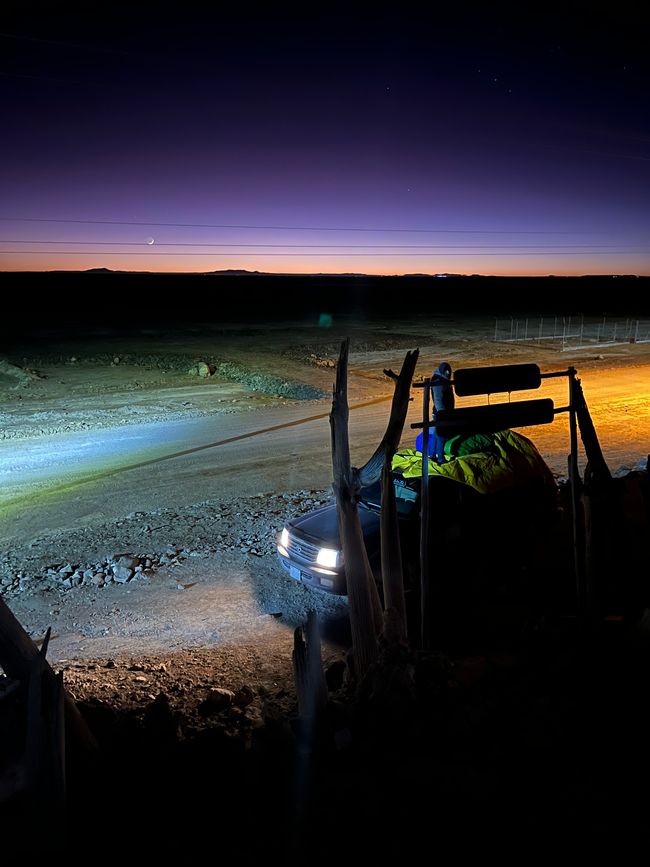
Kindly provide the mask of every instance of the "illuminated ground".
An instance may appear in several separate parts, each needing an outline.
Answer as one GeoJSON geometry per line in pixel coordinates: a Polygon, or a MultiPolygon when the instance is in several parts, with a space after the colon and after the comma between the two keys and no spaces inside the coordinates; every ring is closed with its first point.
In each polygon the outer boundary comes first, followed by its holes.
{"type": "MultiPolygon", "coordinates": [[[[208,655],[219,686],[237,687],[245,680],[279,682],[289,671],[293,627],[314,606],[331,627],[330,653],[345,646],[345,601],[320,597],[279,573],[272,545],[285,516],[310,507],[311,497],[326,497],[331,477],[328,419],[330,398],[298,400],[258,391],[219,374],[204,379],[186,372],[196,360],[236,362],[243,370],[331,392],[338,341],[348,333],[352,339],[350,398],[352,405],[390,397],[391,385],[381,372],[386,366],[398,370],[406,348],[421,347],[416,379],[426,375],[444,358],[455,367],[492,362],[536,361],[549,370],[576,364],[606,457],[614,470],[637,467],[650,450],[650,345],[596,347],[573,352],[492,342],[493,321],[403,322],[388,330],[384,322],[327,329],[294,325],[223,329],[217,334],[165,334],[99,339],[24,349],[24,364],[45,376],[21,385],[5,380],[0,408],[5,438],[0,444],[2,537],[5,541],[0,575],[18,576],[6,596],[13,611],[36,639],[52,625],[51,660],[82,660],[74,675],[78,691],[118,690],[116,669],[104,669],[87,660],[154,657],[169,669],[201,656],[203,682],[208,683],[208,655]],[[42,579],[47,567],[88,564],[119,553],[159,554],[171,544],[187,552],[178,563],[160,567],[148,580],[104,587],[84,586],[65,590],[42,579]],[[257,665],[263,648],[265,666],[257,665]]],[[[378,441],[388,414],[388,402],[381,400],[353,411],[351,418],[352,459],[361,462],[378,441]]],[[[566,418],[548,427],[528,431],[558,476],[564,474],[568,444],[566,418]]],[[[146,697],[155,686],[149,677],[133,683],[132,700],[146,697]]],[[[551,380],[544,394],[566,403],[564,380],[551,380]]],[[[420,392],[416,392],[409,421],[418,419],[420,392]]]]}

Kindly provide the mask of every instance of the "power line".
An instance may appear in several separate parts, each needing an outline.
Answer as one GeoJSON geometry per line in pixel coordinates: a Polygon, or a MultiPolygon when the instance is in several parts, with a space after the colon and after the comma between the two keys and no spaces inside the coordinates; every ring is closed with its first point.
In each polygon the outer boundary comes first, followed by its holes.
{"type": "MultiPolygon", "coordinates": [[[[240,229],[294,231],[362,232],[373,232],[463,234],[497,234],[556,235],[580,235],[586,232],[558,230],[509,230],[445,229],[395,228],[359,227],[292,226],[282,226],[230,224],[205,224],[185,223],[103,220],[17,217],[0,216],[0,220],[16,222],[41,222],[94,225],[119,225],[198,228],[240,229]]],[[[600,231],[589,234],[604,234],[600,231]]]]}
{"type": "MultiPolygon", "coordinates": [[[[579,252],[565,252],[530,250],[525,252],[518,251],[514,252],[460,252],[456,254],[448,252],[396,253],[338,253],[320,252],[316,253],[290,252],[283,253],[275,252],[250,252],[243,255],[256,257],[271,256],[322,257],[327,256],[344,258],[351,256],[359,257],[364,256],[420,257],[425,258],[457,255],[464,256],[552,256],[572,256],[585,255],[585,251],[579,252]]],[[[31,255],[36,254],[56,256],[63,255],[126,256],[174,256],[179,257],[220,256],[233,256],[237,254],[228,252],[204,252],[192,251],[188,252],[140,251],[119,251],[57,250],[1,250],[0,256],[6,254],[31,255]]],[[[619,255],[631,252],[640,252],[645,253],[646,251],[595,250],[589,251],[588,255],[619,255]]]]}
{"type": "MultiPolygon", "coordinates": [[[[155,242],[155,247],[209,247],[291,249],[400,249],[442,249],[446,250],[499,249],[506,250],[524,248],[554,251],[559,249],[578,248],[585,250],[611,248],[619,248],[617,252],[650,252],[646,249],[622,248],[615,244],[571,244],[559,245],[551,244],[497,245],[493,244],[487,245],[465,244],[461,245],[435,244],[383,244],[379,245],[363,244],[314,244],[264,243],[190,242],[155,242]]],[[[72,240],[0,239],[0,244],[18,243],[23,244],[43,244],[113,246],[153,246],[153,244],[145,241],[90,241],[72,240]]]]}

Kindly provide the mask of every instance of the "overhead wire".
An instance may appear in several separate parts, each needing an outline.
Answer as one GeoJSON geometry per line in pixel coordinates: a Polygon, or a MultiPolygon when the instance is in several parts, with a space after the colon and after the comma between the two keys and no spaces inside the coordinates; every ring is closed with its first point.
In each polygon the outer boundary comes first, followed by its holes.
{"type": "MultiPolygon", "coordinates": [[[[117,225],[192,228],[211,228],[245,230],[312,231],[343,232],[377,232],[445,234],[476,234],[493,235],[497,234],[518,235],[585,235],[585,231],[551,230],[516,230],[494,229],[440,229],[373,227],[292,226],[240,224],[218,224],[136,221],[48,218],[0,216],[0,221],[19,222],[42,222],[91,225],[117,225]]],[[[588,234],[604,234],[600,230],[588,234]]]]}
{"type": "MultiPolygon", "coordinates": [[[[221,251],[211,252],[190,251],[186,252],[146,251],[128,251],[48,250],[0,250],[0,255],[9,254],[74,255],[117,256],[173,256],[177,257],[222,256],[231,256],[235,253],[221,251]]],[[[361,257],[366,256],[417,257],[424,258],[449,256],[454,254],[447,252],[397,253],[345,253],[317,252],[313,253],[305,252],[247,252],[245,256],[278,256],[345,257],[350,256],[361,257]]],[[[569,256],[586,255],[585,251],[573,252],[528,250],[530,251],[472,252],[461,252],[456,255],[464,256],[531,256],[535,255],[548,256],[569,256]]],[[[592,250],[587,255],[618,255],[631,251],[609,250],[592,250]]]]}
{"type": "MultiPolygon", "coordinates": [[[[628,244],[624,250],[619,244],[532,244],[516,245],[492,244],[488,245],[472,244],[460,244],[456,245],[442,244],[318,244],[264,243],[199,242],[139,241],[63,240],[55,239],[0,239],[0,244],[7,244],[11,243],[22,244],[116,246],[149,246],[164,247],[227,247],[231,248],[334,249],[441,249],[448,250],[497,249],[509,250],[522,248],[554,251],[558,249],[590,249],[619,248],[619,252],[636,252],[628,244]]],[[[645,248],[640,252],[646,252],[645,248]]]]}

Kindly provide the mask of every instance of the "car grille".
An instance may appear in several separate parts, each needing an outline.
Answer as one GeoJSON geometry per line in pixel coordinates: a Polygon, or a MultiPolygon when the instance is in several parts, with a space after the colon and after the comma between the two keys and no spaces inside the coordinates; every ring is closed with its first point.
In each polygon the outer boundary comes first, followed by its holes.
{"type": "Polygon", "coordinates": [[[309,563],[316,563],[316,559],[319,551],[319,547],[296,538],[290,534],[287,549],[289,556],[298,558],[309,563]]]}

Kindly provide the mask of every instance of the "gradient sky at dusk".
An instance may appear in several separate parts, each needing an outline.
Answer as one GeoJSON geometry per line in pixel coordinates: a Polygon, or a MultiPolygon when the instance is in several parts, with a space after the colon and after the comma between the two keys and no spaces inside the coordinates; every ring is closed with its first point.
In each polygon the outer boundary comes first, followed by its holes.
{"type": "Polygon", "coordinates": [[[87,5],[22,4],[3,17],[0,68],[3,125],[0,168],[0,269],[19,270],[107,267],[116,269],[198,271],[230,268],[290,272],[555,274],[650,273],[650,66],[644,30],[633,5],[613,4],[603,14],[590,5],[583,14],[544,10],[539,19],[501,14],[494,5],[460,4],[457,14],[431,3],[425,13],[400,4],[375,8],[374,17],[339,13],[331,6],[292,17],[271,6],[262,14],[246,4],[241,13],[200,5],[108,4],[99,16],[87,5]]]}

